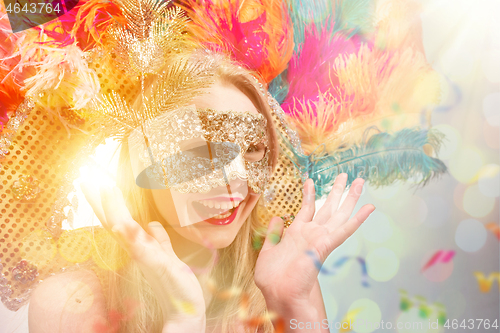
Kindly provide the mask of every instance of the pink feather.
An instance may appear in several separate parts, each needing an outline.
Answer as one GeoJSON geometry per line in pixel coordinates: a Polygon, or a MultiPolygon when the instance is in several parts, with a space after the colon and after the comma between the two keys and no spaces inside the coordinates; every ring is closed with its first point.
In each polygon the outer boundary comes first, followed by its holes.
{"type": "Polygon", "coordinates": [[[264,0],[254,0],[250,1],[242,0],[221,1],[217,0],[186,0],[181,4],[193,21],[191,28],[193,33],[206,47],[229,54],[235,60],[252,70],[256,71],[261,75],[265,82],[269,82],[286,68],[293,51],[293,32],[290,19],[282,1],[264,0]]]}
{"type": "Polygon", "coordinates": [[[358,36],[348,38],[340,33],[333,35],[333,23],[330,28],[323,27],[320,33],[317,29],[314,23],[306,27],[304,43],[300,47],[299,53],[295,52],[294,53],[288,67],[287,80],[289,84],[289,92],[286,98],[281,105],[286,114],[291,114],[294,107],[294,100],[302,101],[315,102],[319,100],[321,94],[335,97],[339,97],[335,88],[340,83],[333,70],[333,64],[338,55],[357,53],[362,42],[358,36]]]}

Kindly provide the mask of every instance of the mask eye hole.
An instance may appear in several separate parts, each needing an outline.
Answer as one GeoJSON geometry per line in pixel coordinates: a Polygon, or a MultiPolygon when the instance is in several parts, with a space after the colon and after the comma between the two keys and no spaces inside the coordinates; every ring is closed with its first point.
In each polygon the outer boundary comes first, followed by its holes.
{"type": "Polygon", "coordinates": [[[267,147],[262,141],[261,143],[253,144],[249,146],[244,155],[245,160],[251,162],[261,161],[267,151],[267,147]]]}

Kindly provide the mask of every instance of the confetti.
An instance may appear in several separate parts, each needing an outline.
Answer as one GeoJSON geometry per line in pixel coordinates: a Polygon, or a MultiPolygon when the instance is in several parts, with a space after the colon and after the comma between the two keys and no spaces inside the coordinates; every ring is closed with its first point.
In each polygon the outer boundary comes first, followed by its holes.
{"type": "Polygon", "coordinates": [[[438,323],[443,326],[446,321],[446,311],[444,306],[442,303],[436,302],[430,305],[427,301],[423,296],[417,295],[411,298],[409,296],[407,291],[403,289],[399,289],[401,299],[400,300],[400,309],[403,311],[408,311],[414,306],[418,306],[419,310],[419,316],[422,318],[429,318],[433,313],[437,313],[438,319],[438,323]]]}
{"type": "Polygon", "coordinates": [[[421,270],[421,272],[422,272],[432,266],[439,262],[447,263],[448,262],[452,259],[455,254],[455,251],[453,250],[448,251],[444,250],[438,250],[424,266],[421,270]]]}
{"type": "Polygon", "coordinates": [[[305,251],[314,261],[316,266],[320,273],[327,275],[335,275],[339,268],[343,266],[349,259],[356,259],[360,263],[362,271],[362,280],[361,282],[364,287],[369,287],[367,270],[366,263],[365,259],[359,256],[344,256],[339,259],[332,265],[332,269],[325,268],[316,256],[312,251],[305,251]]]}
{"type": "Polygon", "coordinates": [[[488,277],[486,279],[484,273],[479,271],[476,271],[472,274],[474,274],[478,282],[480,292],[486,293],[490,291],[493,283],[495,279],[498,281],[499,287],[499,291],[500,289],[500,272],[494,272],[490,273],[488,277]]]}
{"type": "Polygon", "coordinates": [[[491,223],[486,224],[486,229],[490,230],[497,238],[498,239],[500,240],[500,228],[497,223],[493,222],[489,222],[491,223]]]}

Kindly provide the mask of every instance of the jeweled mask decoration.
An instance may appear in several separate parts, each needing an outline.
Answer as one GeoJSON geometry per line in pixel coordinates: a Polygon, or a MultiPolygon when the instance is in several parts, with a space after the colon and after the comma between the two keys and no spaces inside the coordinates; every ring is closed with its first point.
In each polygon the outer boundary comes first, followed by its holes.
{"type": "MultiPolygon", "coordinates": [[[[146,121],[141,128],[136,129],[129,135],[128,143],[136,184],[140,187],[154,190],[169,189],[179,214],[186,204],[187,196],[181,194],[197,193],[205,194],[216,188],[227,188],[227,194],[230,199],[238,192],[239,199],[244,199],[248,193],[248,186],[254,193],[262,193],[270,176],[269,155],[269,140],[266,127],[267,121],[263,115],[249,112],[219,111],[211,109],[196,109],[195,105],[190,105],[146,121]],[[235,179],[245,182],[245,190],[241,185],[237,191],[230,183],[235,179]]],[[[202,212],[200,216],[189,213],[189,222],[179,218],[181,225],[187,225],[201,221],[208,216],[202,212]]]]}

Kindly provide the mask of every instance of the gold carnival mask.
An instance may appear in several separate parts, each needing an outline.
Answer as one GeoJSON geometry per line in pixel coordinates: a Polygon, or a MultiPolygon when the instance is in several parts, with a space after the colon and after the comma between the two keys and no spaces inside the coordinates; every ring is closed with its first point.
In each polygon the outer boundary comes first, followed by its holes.
{"type": "Polygon", "coordinates": [[[263,115],[247,112],[219,111],[211,109],[197,109],[193,104],[161,115],[144,123],[143,128],[134,130],[129,137],[130,156],[139,156],[139,163],[134,163],[134,176],[139,187],[151,189],[163,189],[170,188],[181,193],[197,192],[206,193],[216,187],[229,185],[230,180],[239,179],[248,182],[248,186],[256,193],[261,193],[266,186],[269,176],[269,153],[266,120],[263,115]]]}

